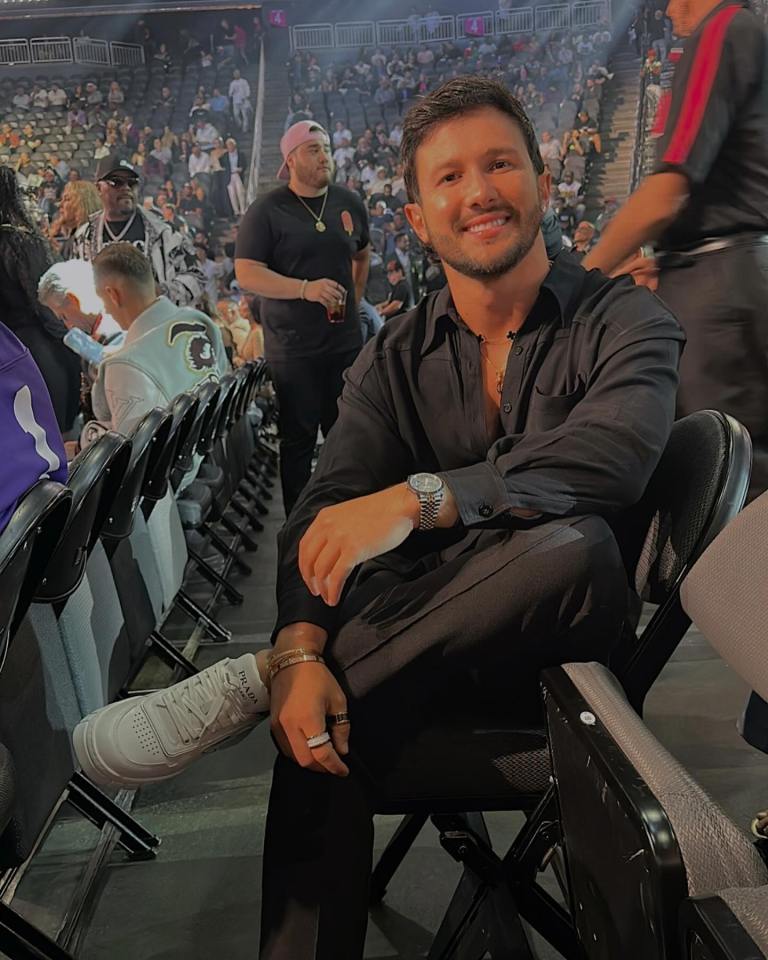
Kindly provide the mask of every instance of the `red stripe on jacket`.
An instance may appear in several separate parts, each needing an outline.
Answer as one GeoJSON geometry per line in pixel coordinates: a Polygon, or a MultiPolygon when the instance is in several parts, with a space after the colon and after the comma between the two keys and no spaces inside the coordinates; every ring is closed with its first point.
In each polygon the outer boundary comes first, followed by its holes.
{"type": "Polygon", "coordinates": [[[692,67],[690,71],[681,109],[676,127],[661,162],[680,165],[686,161],[698,135],[720,62],[726,33],[732,19],[743,7],[735,5],[722,10],[707,23],[697,46],[692,67]]]}

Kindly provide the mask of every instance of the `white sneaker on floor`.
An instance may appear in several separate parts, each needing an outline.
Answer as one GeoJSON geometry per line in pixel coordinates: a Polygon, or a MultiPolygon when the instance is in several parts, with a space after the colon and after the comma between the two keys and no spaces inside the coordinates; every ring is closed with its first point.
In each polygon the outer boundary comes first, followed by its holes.
{"type": "Polygon", "coordinates": [[[134,786],[168,779],[178,774],[198,757],[228,739],[242,734],[257,723],[269,711],[269,695],[259,675],[254,654],[246,654],[236,659],[224,659],[197,674],[163,690],[113,703],[87,716],[76,726],[73,736],[75,752],[85,774],[96,783],[134,786]]]}

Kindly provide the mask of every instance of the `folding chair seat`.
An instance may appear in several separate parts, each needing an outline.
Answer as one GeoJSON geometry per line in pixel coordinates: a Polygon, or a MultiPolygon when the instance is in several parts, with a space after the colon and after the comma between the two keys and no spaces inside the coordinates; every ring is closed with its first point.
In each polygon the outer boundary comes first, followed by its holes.
{"type": "MultiPolygon", "coordinates": [[[[521,951],[525,942],[517,911],[567,958],[577,956],[572,922],[557,902],[536,882],[537,873],[558,842],[558,817],[551,786],[544,723],[531,724],[503,710],[471,705],[418,734],[407,747],[385,786],[385,798],[377,813],[408,813],[374,871],[371,888],[373,902],[382,898],[391,878],[421,827],[430,817],[440,832],[441,844],[464,865],[464,874],[429,954],[430,958],[454,956],[452,948],[470,950],[482,942],[495,960],[508,954],[510,936],[521,951]],[[492,850],[479,812],[490,810],[522,811],[528,819],[503,860],[492,850]],[[446,760],[445,743],[451,743],[450,764],[446,760]]],[[[714,411],[703,411],[676,422],[660,462],[641,500],[616,523],[616,533],[635,592],[659,607],[638,638],[629,628],[616,647],[616,672],[634,707],[641,709],[644,696],[691,623],[680,606],[679,584],[701,552],[740,509],[746,495],[751,459],[749,436],[735,420],[714,411]]],[[[466,956],[484,956],[482,949],[466,956]]]]}
{"type": "MultiPolygon", "coordinates": [[[[579,904],[577,926],[587,957],[612,955],[648,959],[676,956],[677,923],[681,908],[696,910],[695,904],[683,906],[684,897],[721,897],[738,916],[739,910],[764,946],[768,941],[768,915],[757,907],[768,904],[765,895],[748,889],[768,885],[768,840],[750,842],[706,793],[652,736],[630,705],[613,675],[602,666],[573,664],[544,673],[550,739],[572,901],[579,904]],[[602,936],[607,953],[593,952],[588,946],[608,916],[612,922],[602,936]],[[596,842],[599,835],[609,834],[610,844],[596,842]]],[[[763,574],[768,542],[768,495],[762,495],[724,529],[687,573],[680,591],[682,605],[714,649],[762,698],[768,697],[768,673],[764,653],[764,620],[768,594],[768,582],[763,574]]],[[[687,944],[685,957],[708,957],[708,952],[691,953],[687,944]]]]}
{"type": "Polygon", "coordinates": [[[768,886],[753,888],[738,888],[722,891],[716,896],[687,900],[683,905],[680,924],[682,957],[686,960],[764,960],[768,955],[768,886]]]}

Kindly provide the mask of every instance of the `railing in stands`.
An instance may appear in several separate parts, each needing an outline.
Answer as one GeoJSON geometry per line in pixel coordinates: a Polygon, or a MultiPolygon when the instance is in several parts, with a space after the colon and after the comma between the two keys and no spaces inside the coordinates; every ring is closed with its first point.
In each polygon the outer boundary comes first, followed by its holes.
{"type": "Polygon", "coordinates": [[[21,66],[32,64],[80,63],[100,66],[121,65],[137,66],[144,63],[144,49],[140,44],[112,43],[98,39],[79,37],[73,39],[68,37],[40,37],[29,39],[18,39],[0,40],[0,66],[21,66]]]}
{"type": "Polygon", "coordinates": [[[263,39],[260,44],[260,55],[257,98],[255,111],[253,141],[250,166],[246,194],[247,203],[251,204],[255,199],[258,188],[261,160],[261,153],[265,96],[265,52],[263,39]]]}
{"type": "Polygon", "coordinates": [[[74,56],[76,62],[89,64],[106,65],[110,65],[110,54],[108,41],[83,37],[76,37],[73,42],[74,56]]]}
{"type": "Polygon", "coordinates": [[[46,37],[31,39],[29,44],[32,62],[37,63],[71,63],[73,59],[73,49],[72,40],[67,37],[46,37]]]}
{"type": "Polygon", "coordinates": [[[111,59],[112,64],[126,66],[139,66],[145,63],[145,53],[143,45],[119,42],[110,42],[109,46],[111,59]]]}
{"type": "Polygon", "coordinates": [[[25,39],[0,40],[0,64],[8,66],[27,64],[31,62],[31,54],[28,41],[25,39]]]}
{"type": "Polygon", "coordinates": [[[556,30],[593,27],[611,20],[611,0],[578,0],[572,4],[552,3],[495,12],[487,11],[463,13],[453,16],[427,16],[396,20],[332,23],[300,24],[292,27],[290,31],[291,51],[305,50],[318,51],[339,48],[357,48],[378,45],[383,47],[412,45],[503,34],[528,34],[536,30],[556,30]]]}

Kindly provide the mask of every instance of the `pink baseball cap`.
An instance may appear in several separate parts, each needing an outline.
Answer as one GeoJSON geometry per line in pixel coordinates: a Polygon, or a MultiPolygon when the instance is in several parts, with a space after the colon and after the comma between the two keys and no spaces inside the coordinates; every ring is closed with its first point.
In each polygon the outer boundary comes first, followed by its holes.
{"type": "Polygon", "coordinates": [[[290,176],[286,161],[289,155],[297,148],[307,142],[325,142],[330,139],[323,127],[314,121],[304,120],[290,126],[281,139],[280,144],[281,153],[284,161],[277,173],[278,179],[288,180],[290,176]]]}

